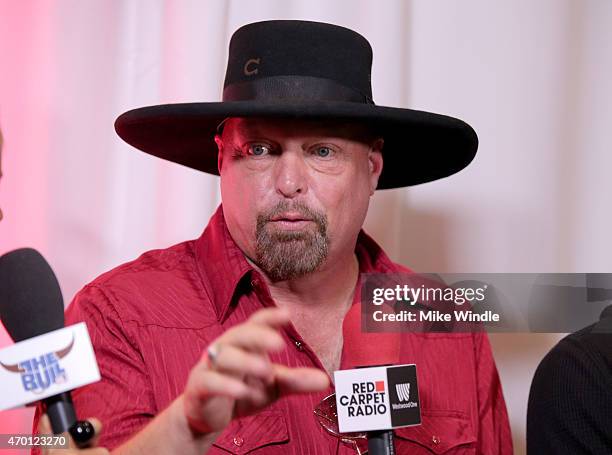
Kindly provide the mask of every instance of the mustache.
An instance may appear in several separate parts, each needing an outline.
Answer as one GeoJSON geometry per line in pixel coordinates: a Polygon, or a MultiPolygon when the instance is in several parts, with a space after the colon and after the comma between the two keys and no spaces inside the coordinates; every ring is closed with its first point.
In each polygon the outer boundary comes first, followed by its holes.
{"type": "Polygon", "coordinates": [[[327,218],[324,213],[311,208],[302,202],[296,202],[280,201],[279,203],[259,214],[257,218],[257,225],[262,226],[270,221],[274,218],[286,212],[297,212],[302,218],[314,221],[319,227],[319,229],[325,230],[327,226],[327,218]]]}

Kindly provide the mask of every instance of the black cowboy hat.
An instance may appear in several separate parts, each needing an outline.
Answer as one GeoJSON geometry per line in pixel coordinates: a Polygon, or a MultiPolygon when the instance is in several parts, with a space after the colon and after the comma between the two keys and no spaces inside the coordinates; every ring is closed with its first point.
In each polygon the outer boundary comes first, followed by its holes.
{"type": "Polygon", "coordinates": [[[121,115],[115,122],[116,131],[123,140],[146,153],[218,176],[216,145],[213,138],[220,123],[228,117],[272,117],[314,119],[341,119],[365,123],[384,138],[384,164],[378,187],[382,189],[413,185],[446,177],[466,167],[475,156],[478,140],[475,132],[467,123],[455,118],[416,110],[376,106],[372,99],[371,82],[372,48],[364,37],[349,29],[329,24],[304,21],[266,21],[246,25],[237,30],[231,38],[222,102],[204,102],[150,106],[129,111],[121,115]]]}

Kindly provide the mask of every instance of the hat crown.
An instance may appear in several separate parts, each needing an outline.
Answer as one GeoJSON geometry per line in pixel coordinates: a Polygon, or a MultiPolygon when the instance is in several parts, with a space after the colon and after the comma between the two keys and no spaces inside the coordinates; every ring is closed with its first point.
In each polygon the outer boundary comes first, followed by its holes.
{"type": "Polygon", "coordinates": [[[361,35],[352,30],[332,24],[304,21],[276,20],[253,23],[243,26],[234,33],[230,41],[228,62],[224,86],[224,101],[266,98],[298,98],[307,97],[328,98],[319,88],[328,84],[326,92],[335,100],[358,101],[372,103],[371,75],[372,49],[368,41],[361,35]],[[239,87],[262,86],[263,80],[267,85],[254,96],[249,90],[235,90],[239,87]],[[279,94],[274,88],[275,83],[269,84],[273,80],[287,86],[279,94]]]}

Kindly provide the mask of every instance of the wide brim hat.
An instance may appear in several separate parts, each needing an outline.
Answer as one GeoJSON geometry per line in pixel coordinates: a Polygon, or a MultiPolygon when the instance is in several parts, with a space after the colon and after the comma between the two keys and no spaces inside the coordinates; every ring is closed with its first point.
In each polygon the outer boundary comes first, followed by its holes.
{"type": "Polygon", "coordinates": [[[115,122],[116,131],[123,140],[146,153],[208,173],[218,175],[217,148],[214,137],[223,121],[231,117],[246,117],[326,120],[335,119],[365,124],[367,128],[384,138],[383,169],[377,189],[397,188],[431,181],[452,175],[467,166],[475,158],[478,142],[477,135],[466,122],[452,117],[416,110],[375,105],[372,98],[371,82],[372,50],[367,40],[352,30],[331,24],[303,21],[266,21],[246,25],[237,30],[231,38],[222,101],[155,105],[131,110],[121,115],[115,122]]]}

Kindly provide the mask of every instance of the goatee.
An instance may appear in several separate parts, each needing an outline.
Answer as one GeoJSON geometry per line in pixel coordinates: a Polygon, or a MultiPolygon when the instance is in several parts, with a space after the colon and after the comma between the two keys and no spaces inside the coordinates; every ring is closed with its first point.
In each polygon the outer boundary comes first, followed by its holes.
{"type": "Polygon", "coordinates": [[[271,209],[258,215],[256,227],[256,263],[268,276],[273,281],[283,281],[300,277],[315,271],[327,257],[329,245],[329,239],[327,235],[327,219],[325,215],[309,208],[301,202],[291,203],[282,201],[271,209]],[[288,211],[298,212],[302,218],[313,221],[314,226],[309,226],[301,230],[282,230],[274,229],[271,224],[274,217],[288,211]]]}

